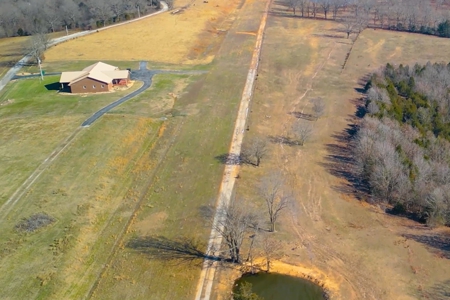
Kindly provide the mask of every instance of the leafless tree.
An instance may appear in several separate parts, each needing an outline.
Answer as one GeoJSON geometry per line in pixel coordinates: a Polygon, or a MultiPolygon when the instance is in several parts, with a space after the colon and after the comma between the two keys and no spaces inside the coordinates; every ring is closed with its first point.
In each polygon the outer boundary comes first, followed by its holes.
{"type": "Polygon", "coordinates": [[[327,19],[327,15],[329,11],[331,8],[332,4],[332,0],[320,0],[320,2],[319,3],[324,13],[325,19],[327,19]]]}
{"type": "Polygon", "coordinates": [[[272,237],[267,235],[262,235],[260,238],[260,243],[261,253],[264,258],[266,265],[266,272],[270,272],[271,265],[272,261],[276,258],[277,253],[281,248],[281,242],[272,238],[272,237]]]}
{"type": "Polygon", "coordinates": [[[298,6],[298,0],[286,0],[286,2],[285,2],[288,8],[292,9],[293,10],[293,14],[296,15],[296,10],[298,6]]]}
{"type": "Polygon", "coordinates": [[[110,2],[107,0],[90,0],[89,5],[91,13],[101,21],[103,22],[103,26],[105,26],[106,25],[106,21],[112,16],[113,12],[112,13],[110,2]]]}
{"type": "Polygon", "coordinates": [[[291,192],[287,190],[284,181],[282,174],[278,173],[273,173],[262,179],[259,186],[259,193],[265,202],[269,219],[270,228],[269,229],[270,232],[274,232],[276,228],[276,223],[280,215],[289,205],[292,200],[292,196],[291,192]]]}
{"type": "Polygon", "coordinates": [[[314,115],[318,118],[319,118],[324,115],[325,109],[325,103],[323,99],[324,98],[318,97],[311,100],[311,101],[313,105],[312,110],[313,108],[314,115]]]}
{"type": "Polygon", "coordinates": [[[347,40],[350,36],[350,34],[354,33],[357,26],[357,24],[354,18],[350,18],[348,17],[340,20],[339,22],[342,26],[343,27],[343,31],[347,34],[347,40]]]}
{"type": "Polygon", "coordinates": [[[244,205],[242,201],[233,198],[228,206],[224,205],[218,208],[216,219],[213,222],[213,227],[222,237],[227,247],[231,261],[237,263],[241,263],[241,247],[245,237],[251,230],[251,228],[255,228],[257,220],[255,215],[251,213],[249,208],[244,205]]]}
{"type": "Polygon", "coordinates": [[[292,127],[292,130],[296,138],[299,145],[303,146],[306,141],[310,138],[313,132],[313,126],[306,122],[302,122],[301,120],[296,120],[292,127]]]}
{"type": "Polygon", "coordinates": [[[38,61],[43,59],[43,54],[46,49],[47,51],[48,45],[49,47],[50,40],[47,34],[40,32],[42,33],[37,33],[32,36],[29,40],[28,47],[28,51],[35,60],[37,63],[38,61]]]}
{"type": "Polygon", "coordinates": [[[62,18],[63,23],[64,25],[69,27],[70,28],[74,28],[79,20],[81,19],[81,13],[79,8],[77,4],[72,0],[61,0],[60,8],[59,8],[62,18]]]}
{"type": "Polygon", "coordinates": [[[249,142],[244,148],[243,150],[243,154],[246,160],[247,159],[254,158],[255,162],[253,163],[255,166],[259,166],[261,161],[266,155],[268,151],[267,144],[266,140],[261,137],[253,137],[249,142]]]}

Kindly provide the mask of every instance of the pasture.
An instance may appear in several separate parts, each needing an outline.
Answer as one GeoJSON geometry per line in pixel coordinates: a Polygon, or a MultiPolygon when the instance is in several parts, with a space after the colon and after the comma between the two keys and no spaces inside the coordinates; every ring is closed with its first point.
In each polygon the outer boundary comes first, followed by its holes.
{"type": "Polygon", "coordinates": [[[47,62],[78,60],[142,60],[170,64],[186,64],[190,65],[210,63],[236,16],[236,12],[242,0],[227,1],[223,0],[207,3],[198,0],[192,1],[188,8],[176,14],[166,13],[126,25],[125,27],[121,26],[76,39],[56,46],[45,53],[47,62]]]}
{"type": "MultiPolygon", "coordinates": [[[[254,203],[264,209],[262,200],[258,200],[257,185],[263,176],[281,170],[287,184],[296,197],[295,208],[285,213],[274,237],[280,240],[283,246],[280,256],[283,262],[302,267],[309,274],[325,274],[321,279],[327,286],[338,287],[333,291],[337,299],[408,299],[427,298],[440,299],[447,290],[442,288],[449,279],[448,270],[450,262],[444,258],[446,249],[425,241],[433,234],[444,242],[448,229],[430,231],[422,225],[410,220],[386,214],[381,208],[373,207],[367,203],[370,199],[356,199],[347,180],[345,170],[341,168],[343,160],[347,159],[344,146],[351,126],[357,121],[356,112],[363,76],[387,63],[402,64],[431,61],[450,61],[450,53],[441,50],[450,47],[450,40],[421,35],[378,30],[364,30],[354,44],[339,30],[339,23],[272,15],[269,19],[256,89],[249,121],[249,131],[245,138],[260,136],[268,140],[270,153],[258,168],[246,165],[242,167],[237,189],[237,197],[244,199],[254,199],[254,203]],[[294,122],[309,123],[313,128],[312,137],[303,147],[284,142],[294,138],[291,127],[294,122]],[[325,114],[315,122],[295,117],[313,113],[311,99],[322,96],[326,104],[325,114]],[[344,63],[349,52],[349,57],[344,69],[344,63]]],[[[225,273],[219,282],[226,285],[229,274],[225,273]]]]}

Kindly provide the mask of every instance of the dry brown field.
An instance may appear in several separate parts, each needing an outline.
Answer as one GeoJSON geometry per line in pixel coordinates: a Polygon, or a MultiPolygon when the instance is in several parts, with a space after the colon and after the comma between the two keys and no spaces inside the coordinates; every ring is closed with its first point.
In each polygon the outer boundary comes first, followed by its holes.
{"type": "MultiPolygon", "coordinates": [[[[258,79],[249,122],[250,126],[246,139],[255,136],[266,137],[270,142],[270,154],[259,167],[243,165],[238,182],[237,199],[255,199],[255,203],[263,211],[263,201],[258,201],[257,188],[260,179],[267,174],[281,170],[289,187],[295,192],[296,208],[284,214],[274,238],[280,240],[283,247],[272,270],[315,279],[330,291],[333,299],[445,299],[449,295],[450,269],[448,242],[450,235],[448,228],[431,229],[412,220],[387,214],[382,208],[369,204],[367,198],[357,199],[345,176],[342,160],[348,159],[344,150],[346,133],[357,120],[355,116],[357,102],[362,96],[358,91],[362,78],[387,63],[404,64],[424,63],[428,61],[450,61],[450,53],[442,50],[450,47],[450,40],[421,35],[377,30],[365,30],[358,38],[343,69],[345,59],[352,46],[351,39],[346,39],[345,34],[338,31],[338,24],[330,21],[309,20],[272,15],[269,20],[264,43],[258,79]],[[316,121],[298,120],[311,123],[314,129],[313,138],[302,147],[279,142],[281,137],[293,137],[290,129],[296,118],[292,113],[312,114],[310,99],[323,96],[327,104],[325,116],[316,121]]],[[[224,270],[216,286],[217,294],[224,296],[229,290],[233,274],[224,270]]]]}
{"type": "MultiPolygon", "coordinates": [[[[47,62],[73,60],[142,60],[167,63],[186,64],[206,64],[212,61],[216,51],[235,18],[235,13],[242,0],[228,1],[224,0],[212,1],[206,4],[201,0],[195,0],[187,9],[177,14],[165,13],[126,25],[126,30],[121,26],[103,31],[55,46],[45,53],[47,62]]],[[[176,6],[185,5],[184,1],[176,4],[176,6]]]]}
{"type": "MultiPolygon", "coordinates": [[[[25,36],[21,37],[1,38],[0,41],[0,78],[19,60],[26,54],[27,41],[29,37],[25,36]]],[[[58,32],[50,34],[50,38],[55,38],[60,36],[65,35],[65,32],[58,32]]]]}

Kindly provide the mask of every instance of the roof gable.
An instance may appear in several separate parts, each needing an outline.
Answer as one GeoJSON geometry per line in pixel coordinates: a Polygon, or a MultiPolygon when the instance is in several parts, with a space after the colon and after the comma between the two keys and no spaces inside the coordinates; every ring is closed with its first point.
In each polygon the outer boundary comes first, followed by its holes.
{"type": "Polygon", "coordinates": [[[81,71],[69,72],[61,72],[60,83],[68,83],[69,86],[85,78],[90,78],[97,81],[108,84],[112,83],[113,79],[119,79],[128,78],[129,74],[129,70],[120,70],[116,67],[102,62],[98,62],[85,68],[81,71]]]}

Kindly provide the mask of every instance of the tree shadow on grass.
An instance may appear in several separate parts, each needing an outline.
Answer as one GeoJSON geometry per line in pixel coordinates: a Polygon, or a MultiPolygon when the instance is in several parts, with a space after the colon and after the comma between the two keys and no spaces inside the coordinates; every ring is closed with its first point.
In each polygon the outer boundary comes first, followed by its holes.
{"type": "Polygon", "coordinates": [[[352,147],[353,147],[352,142],[358,130],[359,122],[364,116],[366,112],[363,98],[352,99],[352,103],[356,106],[356,110],[354,115],[349,115],[347,119],[349,125],[342,132],[338,132],[333,135],[335,142],[326,145],[326,147],[328,154],[325,158],[325,162],[319,163],[331,174],[339,178],[344,179],[345,180],[338,185],[332,188],[343,194],[348,194],[354,196],[360,200],[370,200],[370,191],[368,182],[362,179],[355,171],[356,167],[352,147]]]}
{"type": "Polygon", "coordinates": [[[300,112],[290,112],[289,114],[299,119],[303,119],[309,121],[317,121],[318,117],[311,114],[308,114],[300,112]]]}
{"type": "Polygon", "coordinates": [[[289,146],[297,146],[300,144],[296,140],[286,136],[278,135],[274,135],[276,136],[270,136],[268,137],[269,141],[275,144],[281,144],[289,146]]]}
{"type": "Polygon", "coordinates": [[[441,282],[434,285],[429,289],[425,291],[424,290],[424,295],[427,299],[442,300],[446,300],[450,299],[450,280],[446,280],[446,281],[441,282]]]}
{"type": "Polygon", "coordinates": [[[244,162],[241,156],[236,154],[230,153],[224,153],[226,154],[222,154],[215,157],[216,160],[221,163],[227,165],[239,165],[243,163],[244,162]]]}
{"type": "Polygon", "coordinates": [[[145,236],[143,237],[137,237],[132,239],[127,243],[127,247],[146,255],[151,259],[155,259],[174,264],[185,263],[195,264],[201,265],[205,259],[212,261],[219,261],[220,257],[208,255],[201,249],[206,249],[205,245],[195,240],[181,237],[176,239],[171,239],[161,236],[145,236]]]}
{"type": "MultiPolygon", "coordinates": [[[[439,234],[433,233],[435,234],[424,234],[420,235],[410,234],[403,234],[402,236],[406,238],[414,240],[417,242],[424,244],[433,252],[440,257],[450,259],[450,236],[443,234],[439,234]]],[[[449,291],[450,293],[450,286],[449,291]]]]}

